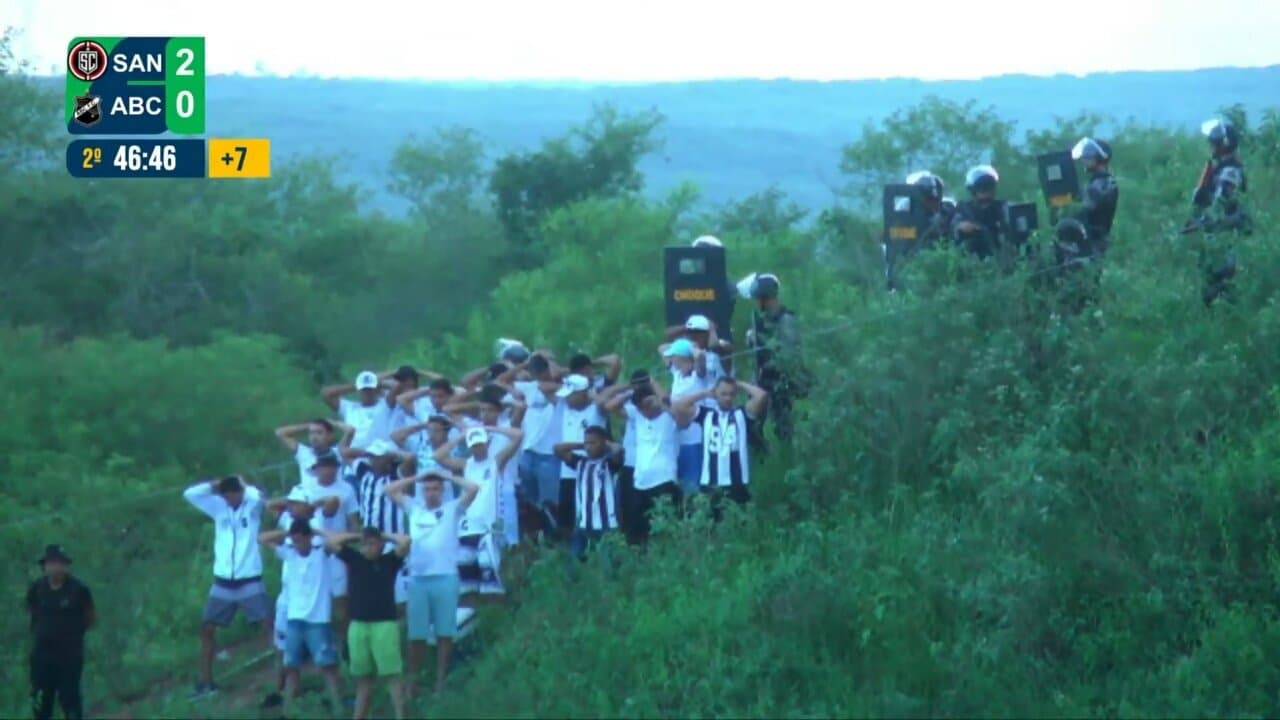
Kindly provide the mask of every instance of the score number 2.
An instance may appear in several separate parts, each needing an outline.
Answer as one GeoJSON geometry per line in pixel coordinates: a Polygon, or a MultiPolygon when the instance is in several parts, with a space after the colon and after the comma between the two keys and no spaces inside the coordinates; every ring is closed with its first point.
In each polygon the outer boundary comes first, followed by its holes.
{"type": "Polygon", "coordinates": [[[102,152],[100,147],[84,147],[82,151],[83,160],[82,165],[84,169],[92,169],[94,166],[102,161],[102,152]]]}
{"type": "MultiPolygon", "coordinates": [[[[176,114],[181,118],[191,118],[194,113],[194,95],[190,90],[182,89],[175,96],[176,114]]],[[[175,72],[176,76],[190,77],[194,75],[191,65],[194,61],[194,49],[185,47],[177,49],[176,56],[182,60],[175,72]]]]}

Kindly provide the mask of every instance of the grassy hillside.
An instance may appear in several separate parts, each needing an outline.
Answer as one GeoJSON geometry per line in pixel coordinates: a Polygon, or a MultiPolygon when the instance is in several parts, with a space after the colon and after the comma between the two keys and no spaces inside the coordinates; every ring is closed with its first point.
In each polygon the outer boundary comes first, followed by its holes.
{"type": "MultiPolygon", "coordinates": [[[[9,494],[0,514],[6,588],[22,588],[44,543],[63,542],[98,596],[101,625],[90,638],[86,687],[95,716],[142,697],[134,716],[234,717],[218,701],[196,706],[154,689],[167,679],[181,688],[195,668],[195,628],[210,568],[210,527],[178,499],[192,479],[285,460],[270,428],[322,413],[316,388],[365,368],[411,363],[456,375],[487,361],[495,337],[511,335],[561,352],[619,350],[630,368],[653,367],[661,309],[659,248],[716,227],[727,244],[731,275],[768,268],[781,275],[785,302],[799,312],[817,390],[802,404],[797,446],[758,465],[754,506],[715,529],[703,518],[663,522],[647,555],[616,549],[623,562],[614,578],[588,567],[572,582],[555,552],[538,559],[510,607],[489,612],[475,659],[452,679],[449,693],[418,708],[430,717],[1273,716],[1280,708],[1276,463],[1280,458],[1280,233],[1280,113],[1251,111],[1243,150],[1259,232],[1235,242],[1242,267],[1234,303],[1202,306],[1197,258],[1209,238],[1177,235],[1206,147],[1186,129],[1210,110],[1207,94],[1187,107],[1114,95],[1118,117],[1107,118],[1123,195],[1098,304],[1075,316],[1029,267],[1008,275],[950,251],[923,254],[905,267],[902,293],[883,293],[875,219],[828,206],[815,223],[801,225],[775,195],[708,212],[692,206],[688,194],[634,190],[632,149],[645,147],[646,125],[626,119],[574,147],[537,144],[534,117],[556,136],[544,92],[577,97],[578,125],[595,90],[430,90],[494,108],[511,134],[505,141],[461,111],[454,117],[485,132],[488,159],[524,142],[539,151],[497,172],[479,166],[465,141],[415,144],[379,185],[394,179],[419,189],[409,218],[371,217],[359,211],[350,168],[301,159],[262,182],[83,182],[54,169],[67,141],[59,128],[34,123],[57,99],[12,71],[0,58],[0,400],[6,405],[0,467],[9,494]],[[485,187],[495,176],[519,200],[500,218],[485,187]],[[529,99],[521,115],[499,101],[506,92],[529,99]],[[1123,120],[1158,108],[1169,117],[1123,120]]],[[[996,147],[1010,194],[1031,197],[1033,169],[1013,159],[1067,144],[1083,129],[977,106],[933,102],[877,111],[911,130],[900,145],[869,133],[844,151],[871,161],[858,172],[900,174],[911,156],[939,159],[934,170],[959,178],[972,147],[996,147]]],[[[27,706],[24,664],[0,669],[0,715],[19,715],[27,706]]],[[[1275,102],[1273,71],[1258,71],[1257,82],[1223,101],[1275,102]]],[[[18,612],[0,623],[8,647],[23,647],[29,630],[18,612]]],[[[834,137],[849,103],[833,102],[828,129],[834,137]]],[[[267,470],[254,478],[275,490],[289,477],[267,470]]],[[[837,168],[843,148],[836,142],[820,163],[837,168]]],[[[693,107],[716,92],[688,88],[693,107]]],[[[243,131],[285,138],[260,124],[243,131]]],[[[336,95],[299,93],[323,105],[336,95]]],[[[799,94],[822,86],[779,84],[799,94]]]]}

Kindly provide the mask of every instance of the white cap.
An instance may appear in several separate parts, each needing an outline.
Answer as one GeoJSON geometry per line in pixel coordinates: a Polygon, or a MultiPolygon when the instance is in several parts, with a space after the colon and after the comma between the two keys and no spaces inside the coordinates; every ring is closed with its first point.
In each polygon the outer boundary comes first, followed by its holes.
{"type": "Polygon", "coordinates": [[[358,374],[355,381],[355,386],[357,390],[371,389],[379,387],[379,381],[377,375],[371,371],[365,370],[358,374]]]}
{"type": "Polygon", "coordinates": [[[299,502],[306,503],[310,502],[309,496],[305,489],[300,485],[295,485],[285,499],[289,502],[299,502]]]}
{"type": "Polygon", "coordinates": [[[696,314],[689,317],[685,324],[685,329],[693,331],[710,331],[711,327],[710,321],[705,315],[696,314]]]}
{"type": "Polygon", "coordinates": [[[563,398],[575,392],[587,391],[590,387],[590,382],[586,377],[576,374],[571,374],[564,378],[562,382],[562,386],[556,393],[556,397],[563,398]]]}
{"type": "Polygon", "coordinates": [[[364,451],[371,456],[380,456],[395,453],[398,449],[396,445],[389,441],[384,439],[379,439],[372,442],[364,451]]]}
{"type": "Polygon", "coordinates": [[[693,241],[692,246],[697,247],[709,246],[712,247],[723,247],[722,242],[717,238],[711,235],[702,235],[693,241]]]}
{"type": "Polygon", "coordinates": [[[489,442],[489,433],[482,427],[474,427],[467,430],[465,437],[466,446],[469,448],[489,442]]]}

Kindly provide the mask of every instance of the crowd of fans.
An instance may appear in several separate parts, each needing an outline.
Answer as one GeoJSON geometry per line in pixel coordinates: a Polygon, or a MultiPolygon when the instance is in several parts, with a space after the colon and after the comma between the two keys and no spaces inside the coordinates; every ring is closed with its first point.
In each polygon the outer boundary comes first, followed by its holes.
{"type": "Polygon", "coordinates": [[[770,408],[770,393],[759,384],[778,384],[775,338],[790,339],[795,318],[777,302],[778,279],[763,274],[751,284],[759,308],[750,334],[757,384],[735,378],[733,349],[709,318],[696,314],[663,334],[657,352],[664,372],[625,371],[618,354],[574,355],[563,364],[552,351],[499,339],[494,363],[455,380],[409,365],[388,372],[360,371],[351,383],[322,388],[321,397],[335,415],[277,427],[275,434],[297,462],[297,483],[282,497],[272,499],[240,475],[203,481],[185,490],[185,499],[215,521],[214,581],[203,613],[200,674],[195,696],[214,694],[215,631],[242,612],[247,620],[271,627],[280,658],[279,689],[267,702],[287,706],[298,693],[299,671],[306,664],[319,669],[334,704],[341,702],[342,664],[355,680],[354,717],[367,717],[376,678],[386,679],[395,710],[402,718],[406,699],[414,696],[430,644],[437,648],[436,692],[444,686],[458,629],[478,603],[503,597],[502,556],[514,546],[564,545],[583,561],[612,533],[640,545],[650,538],[650,515],[663,497],[681,508],[692,494],[707,494],[718,518],[724,499],[741,504],[750,501],[749,446],[762,448],[761,424],[770,408]],[[282,561],[281,589],[273,607],[264,587],[261,546],[270,548],[282,561]]]}

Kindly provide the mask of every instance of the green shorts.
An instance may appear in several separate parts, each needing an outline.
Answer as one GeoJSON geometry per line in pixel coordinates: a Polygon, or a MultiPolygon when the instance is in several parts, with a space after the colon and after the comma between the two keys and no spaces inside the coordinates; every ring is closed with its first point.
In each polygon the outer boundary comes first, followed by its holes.
{"type": "Polygon", "coordinates": [[[351,675],[355,677],[384,676],[399,675],[403,670],[399,625],[398,621],[381,621],[377,622],[351,621],[348,631],[348,640],[351,675]]]}

